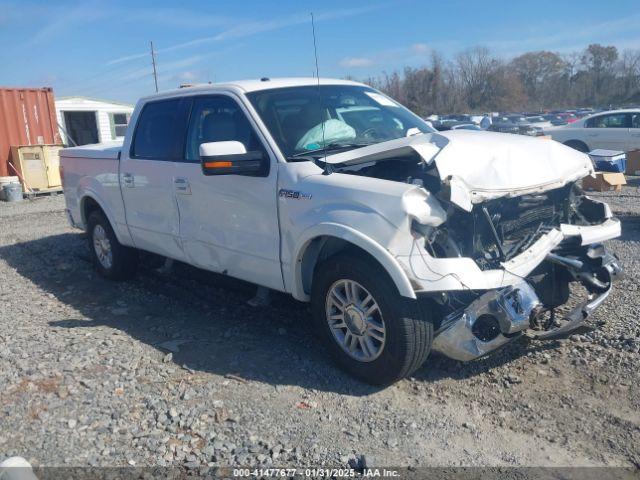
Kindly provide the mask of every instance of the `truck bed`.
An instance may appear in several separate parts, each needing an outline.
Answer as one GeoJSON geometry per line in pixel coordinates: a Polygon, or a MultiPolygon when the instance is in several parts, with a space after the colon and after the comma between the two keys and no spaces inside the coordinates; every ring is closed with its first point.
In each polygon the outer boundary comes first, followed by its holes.
{"type": "Polygon", "coordinates": [[[117,159],[123,144],[122,141],[117,141],[113,142],[107,142],[98,144],[86,145],[76,147],[66,148],[61,151],[59,155],[69,158],[82,158],[105,159],[117,159]]]}
{"type": "Polygon", "coordinates": [[[119,156],[122,146],[122,141],[68,148],[61,150],[60,155],[61,166],[64,173],[63,183],[67,208],[73,225],[85,229],[87,219],[83,213],[82,197],[91,197],[100,202],[102,208],[105,214],[110,221],[116,235],[122,243],[129,244],[129,234],[126,224],[124,206],[120,191],[119,172],[119,156]]]}

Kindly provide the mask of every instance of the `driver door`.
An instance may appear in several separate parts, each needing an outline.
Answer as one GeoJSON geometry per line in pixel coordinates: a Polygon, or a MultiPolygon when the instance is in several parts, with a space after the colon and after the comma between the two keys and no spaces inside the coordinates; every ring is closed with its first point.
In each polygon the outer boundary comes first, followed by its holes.
{"type": "Polygon", "coordinates": [[[238,101],[229,95],[208,95],[193,97],[189,125],[186,133],[185,148],[182,160],[176,163],[174,183],[180,219],[180,235],[184,251],[190,263],[205,269],[224,273],[237,278],[278,290],[284,289],[280,264],[277,207],[277,177],[276,158],[271,155],[238,101]],[[201,143],[236,141],[243,144],[247,152],[262,151],[269,159],[269,169],[265,176],[246,176],[238,174],[207,176],[203,174],[199,153],[201,143]]]}

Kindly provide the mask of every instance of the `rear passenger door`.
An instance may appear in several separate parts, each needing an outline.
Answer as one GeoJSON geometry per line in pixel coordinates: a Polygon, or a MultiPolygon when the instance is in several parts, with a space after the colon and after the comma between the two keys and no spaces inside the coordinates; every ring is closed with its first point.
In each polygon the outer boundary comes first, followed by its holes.
{"type": "Polygon", "coordinates": [[[589,119],[586,123],[586,142],[590,149],[600,148],[613,150],[626,151],[628,143],[630,120],[630,115],[627,113],[611,113],[597,116],[589,119]]]}
{"type": "Polygon", "coordinates": [[[276,160],[238,98],[223,94],[193,97],[182,160],[176,164],[175,179],[175,188],[180,218],[180,235],[185,253],[190,263],[209,270],[226,273],[234,277],[279,290],[283,289],[279,252],[279,230],[277,212],[277,175],[276,160]],[[217,176],[205,176],[202,171],[198,149],[202,143],[236,141],[243,143],[247,152],[262,151],[269,159],[270,168],[264,176],[221,175],[217,176]]]}
{"type": "Polygon", "coordinates": [[[174,192],[175,161],[181,157],[182,148],[186,123],[187,105],[181,97],[172,99],[152,101],[144,105],[138,117],[132,139],[122,148],[119,176],[128,227],[136,247],[175,259],[181,260],[185,257],[180,241],[178,212],[174,192]]]}

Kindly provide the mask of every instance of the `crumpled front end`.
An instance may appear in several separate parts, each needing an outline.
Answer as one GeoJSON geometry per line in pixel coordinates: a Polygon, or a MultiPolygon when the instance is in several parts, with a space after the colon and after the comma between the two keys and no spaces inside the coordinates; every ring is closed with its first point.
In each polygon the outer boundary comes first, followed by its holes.
{"type": "Polygon", "coordinates": [[[583,195],[575,185],[568,186],[541,194],[478,204],[471,212],[449,211],[448,221],[438,227],[413,226],[418,240],[411,255],[399,259],[416,285],[416,292],[432,299],[442,321],[438,323],[433,348],[454,359],[468,361],[485,355],[523,334],[543,339],[555,338],[577,329],[608,296],[614,282],[622,273],[617,259],[607,252],[600,242],[619,236],[621,232],[619,220],[613,217],[608,205],[583,195]]]}
{"type": "Polygon", "coordinates": [[[335,154],[324,159],[337,172],[407,184],[415,188],[402,192],[400,205],[394,202],[374,206],[398,228],[393,235],[381,235],[378,229],[370,233],[393,257],[410,283],[416,296],[429,298],[437,311],[431,317],[444,319],[436,326],[434,348],[454,358],[469,360],[485,355],[523,333],[546,339],[572,331],[606,298],[621,270],[617,259],[606,253],[600,242],[618,237],[621,232],[620,224],[606,204],[584,195],[576,182],[594,171],[589,156],[555,142],[506,135],[460,131],[408,137],[335,154]],[[572,304],[577,294],[583,296],[578,304],[572,304]]]}

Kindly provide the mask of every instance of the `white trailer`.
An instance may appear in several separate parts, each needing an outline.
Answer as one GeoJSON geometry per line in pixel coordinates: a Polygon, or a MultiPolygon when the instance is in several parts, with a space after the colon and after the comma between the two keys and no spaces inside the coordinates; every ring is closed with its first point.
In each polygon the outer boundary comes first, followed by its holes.
{"type": "Polygon", "coordinates": [[[66,145],[80,145],[100,143],[123,139],[131,115],[133,111],[133,106],[128,104],[79,96],[61,97],[55,101],[56,115],[61,137],[66,145]]]}

